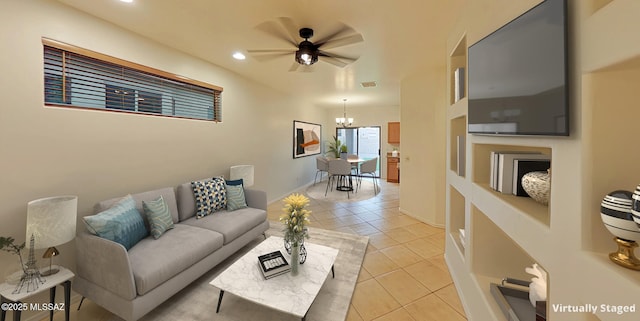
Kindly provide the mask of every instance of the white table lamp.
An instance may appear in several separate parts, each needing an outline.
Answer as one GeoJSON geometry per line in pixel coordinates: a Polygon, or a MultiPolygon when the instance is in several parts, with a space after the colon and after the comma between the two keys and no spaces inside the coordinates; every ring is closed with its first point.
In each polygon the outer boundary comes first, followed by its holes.
{"type": "Polygon", "coordinates": [[[59,251],[55,247],[66,243],[74,239],[76,235],[77,206],[78,196],[57,196],[53,197],[40,199],[29,202],[27,206],[27,218],[26,239],[34,238],[34,249],[47,249],[42,258],[50,258],[49,271],[42,273],[43,276],[54,274],[59,270],[52,270],[51,265],[52,257],[58,255],[59,251]]]}
{"type": "Polygon", "coordinates": [[[230,167],[230,179],[233,180],[239,179],[243,179],[243,187],[251,187],[254,183],[254,165],[238,165],[230,167]]]}

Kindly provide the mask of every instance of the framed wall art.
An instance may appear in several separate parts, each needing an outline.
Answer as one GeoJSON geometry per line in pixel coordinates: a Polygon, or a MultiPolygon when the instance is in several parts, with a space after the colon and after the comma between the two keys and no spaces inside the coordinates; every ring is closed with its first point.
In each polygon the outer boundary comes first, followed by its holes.
{"type": "Polygon", "coordinates": [[[293,159],[297,158],[321,154],[321,135],[322,125],[318,124],[294,120],[293,123],[293,159]]]}

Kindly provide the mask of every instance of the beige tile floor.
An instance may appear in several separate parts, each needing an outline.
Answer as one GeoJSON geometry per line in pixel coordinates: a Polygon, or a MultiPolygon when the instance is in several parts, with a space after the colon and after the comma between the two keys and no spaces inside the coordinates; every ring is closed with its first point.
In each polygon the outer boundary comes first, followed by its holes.
{"type": "MultiPolygon", "coordinates": [[[[444,259],[444,229],[431,226],[399,212],[399,185],[381,181],[381,192],[375,197],[364,201],[354,202],[334,202],[312,199],[308,208],[312,211],[310,226],[369,236],[369,243],[346,321],[404,321],[450,321],[467,320],[444,259]]],[[[269,206],[268,213],[270,220],[276,221],[281,213],[282,202],[274,202],[269,206]]]]}
{"type": "MultiPolygon", "coordinates": [[[[451,321],[466,320],[462,306],[444,260],[444,230],[423,223],[399,212],[399,184],[381,182],[381,191],[376,197],[360,202],[334,202],[312,199],[309,208],[312,212],[310,226],[369,236],[369,244],[351,303],[347,321],[451,321]]],[[[86,299],[81,310],[76,312],[77,304],[72,305],[71,320],[108,320],[112,314],[86,299]]],[[[271,204],[268,209],[269,220],[277,221],[283,204],[279,201],[271,204]]],[[[64,320],[64,313],[57,312],[54,320],[64,320]]]]}

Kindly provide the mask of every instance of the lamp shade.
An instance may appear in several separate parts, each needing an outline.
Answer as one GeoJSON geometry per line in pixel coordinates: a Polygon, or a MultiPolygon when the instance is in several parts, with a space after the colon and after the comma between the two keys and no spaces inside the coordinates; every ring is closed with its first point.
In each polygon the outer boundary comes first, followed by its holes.
{"type": "Polygon", "coordinates": [[[27,204],[27,218],[26,239],[29,240],[32,234],[34,237],[34,249],[40,249],[57,246],[68,242],[74,239],[76,235],[77,200],[77,196],[57,196],[55,197],[45,198],[32,201],[27,204]]]}
{"type": "Polygon", "coordinates": [[[230,179],[233,180],[239,179],[243,179],[243,187],[251,187],[254,183],[254,165],[237,165],[230,167],[230,179]]]}

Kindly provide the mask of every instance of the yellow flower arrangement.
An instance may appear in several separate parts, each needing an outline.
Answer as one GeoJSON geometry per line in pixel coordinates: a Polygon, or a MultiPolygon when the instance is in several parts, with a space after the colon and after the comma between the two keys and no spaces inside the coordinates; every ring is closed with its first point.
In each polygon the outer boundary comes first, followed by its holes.
{"type": "Polygon", "coordinates": [[[279,219],[285,225],[284,234],[284,238],[292,243],[296,246],[306,237],[308,237],[308,229],[306,226],[309,222],[309,216],[312,212],[304,208],[309,204],[309,199],[303,195],[295,193],[285,198],[283,201],[285,205],[283,212],[279,219]]]}

